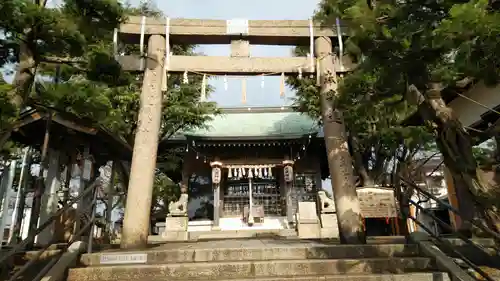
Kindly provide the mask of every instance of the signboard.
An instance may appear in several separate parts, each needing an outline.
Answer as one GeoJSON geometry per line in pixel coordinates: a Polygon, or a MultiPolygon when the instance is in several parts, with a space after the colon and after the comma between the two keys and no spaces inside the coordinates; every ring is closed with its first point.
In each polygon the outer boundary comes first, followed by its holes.
{"type": "Polygon", "coordinates": [[[361,210],[361,214],[366,218],[377,218],[398,217],[398,210],[393,190],[385,188],[361,188],[356,190],[358,195],[361,210]]]}
{"type": "Polygon", "coordinates": [[[249,33],[249,26],[248,20],[244,19],[234,19],[230,20],[226,20],[226,33],[229,35],[248,35],[249,33]]]}
{"type": "Polygon", "coordinates": [[[107,265],[116,264],[131,264],[146,263],[147,261],[147,254],[145,253],[135,253],[133,254],[105,254],[101,255],[100,260],[100,264],[109,264],[107,265]]]}

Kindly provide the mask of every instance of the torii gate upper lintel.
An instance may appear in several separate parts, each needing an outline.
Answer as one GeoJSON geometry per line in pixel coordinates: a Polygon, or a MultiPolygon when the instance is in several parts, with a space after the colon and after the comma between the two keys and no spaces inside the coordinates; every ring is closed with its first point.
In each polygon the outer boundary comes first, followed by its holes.
{"type": "MultiPolygon", "coordinates": [[[[231,57],[195,56],[171,56],[168,71],[174,73],[189,70],[202,73],[221,75],[246,75],[271,74],[278,75],[282,73],[289,75],[314,72],[314,67],[309,67],[309,57],[250,57],[249,45],[275,45],[306,46],[311,44],[311,33],[315,37],[336,37],[337,33],[332,29],[326,29],[315,23],[305,20],[240,20],[236,21],[191,19],[170,19],[167,32],[166,19],[136,17],[129,17],[127,22],[119,27],[117,39],[124,44],[141,44],[141,35],[146,42],[151,35],[159,35],[166,36],[168,31],[170,44],[231,44],[231,57]]],[[[142,71],[140,55],[127,55],[116,57],[125,71],[142,71]]],[[[337,72],[346,72],[352,70],[354,66],[348,56],[344,56],[341,64],[339,60],[335,60],[337,72]]]]}

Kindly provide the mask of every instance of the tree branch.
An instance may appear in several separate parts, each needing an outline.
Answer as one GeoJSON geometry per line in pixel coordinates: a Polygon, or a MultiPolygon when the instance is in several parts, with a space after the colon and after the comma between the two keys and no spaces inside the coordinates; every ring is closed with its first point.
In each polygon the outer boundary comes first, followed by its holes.
{"type": "Polygon", "coordinates": [[[169,132],[171,133],[166,134],[161,138],[163,139],[169,139],[171,137],[180,130],[182,130],[187,124],[183,122],[179,124],[175,127],[175,129],[173,130],[169,132]]]}
{"type": "Polygon", "coordinates": [[[86,71],[86,70],[78,65],[83,64],[87,61],[81,58],[65,58],[49,56],[44,56],[40,58],[40,62],[52,64],[64,64],[69,65],[76,68],[77,69],[82,71],[86,71]]]}

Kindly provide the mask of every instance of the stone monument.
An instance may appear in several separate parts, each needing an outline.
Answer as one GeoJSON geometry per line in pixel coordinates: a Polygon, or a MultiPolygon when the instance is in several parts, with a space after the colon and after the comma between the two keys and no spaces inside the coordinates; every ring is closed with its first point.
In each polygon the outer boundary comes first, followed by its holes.
{"type": "Polygon", "coordinates": [[[297,224],[298,234],[299,238],[304,239],[308,239],[321,238],[321,231],[320,222],[317,215],[317,211],[316,202],[298,202],[298,215],[297,224]]]}

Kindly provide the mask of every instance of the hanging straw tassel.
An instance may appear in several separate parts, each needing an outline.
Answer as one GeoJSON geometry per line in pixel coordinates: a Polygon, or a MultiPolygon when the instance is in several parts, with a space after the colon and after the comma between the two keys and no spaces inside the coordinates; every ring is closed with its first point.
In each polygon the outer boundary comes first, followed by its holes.
{"type": "Polygon", "coordinates": [[[342,62],[343,52],[343,44],[342,33],[341,29],[340,22],[339,18],[336,18],[337,35],[339,47],[339,56],[340,70],[343,71],[344,71],[344,67],[342,62]]]}
{"type": "Polygon", "coordinates": [[[170,36],[169,38],[170,32],[170,18],[166,17],[165,32],[165,53],[163,69],[162,86],[162,91],[165,92],[167,91],[168,85],[167,83],[169,66],[170,62],[170,36]]]}
{"type": "Polygon", "coordinates": [[[316,82],[317,86],[321,86],[321,72],[319,59],[317,59],[316,64],[316,80],[317,78],[316,82]]]}
{"type": "Polygon", "coordinates": [[[224,78],[224,88],[226,92],[228,89],[228,84],[227,75],[225,75],[224,78]]]}
{"type": "Polygon", "coordinates": [[[311,72],[314,72],[314,29],[312,17],[309,21],[310,45],[310,64],[311,72]]]}
{"type": "Polygon", "coordinates": [[[141,19],[140,38],[140,67],[141,71],[144,70],[145,64],[145,54],[146,56],[144,49],[145,33],[146,17],[144,16],[143,15],[141,19]]]}
{"type": "Polygon", "coordinates": [[[161,90],[162,92],[166,92],[168,89],[167,83],[168,77],[168,71],[165,66],[162,72],[162,81],[161,90]]]}
{"type": "Polygon", "coordinates": [[[281,74],[280,92],[280,97],[283,98],[285,97],[285,76],[283,72],[281,74]]]}
{"type": "Polygon", "coordinates": [[[118,28],[114,28],[113,37],[113,54],[115,59],[117,59],[118,55],[118,28]]]}
{"type": "Polygon", "coordinates": [[[247,100],[246,83],[246,78],[243,78],[242,81],[242,103],[245,104],[246,104],[247,100]]]}
{"type": "Polygon", "coordinates": [[[205,102],[207,98],[206,95],[206,82],[207,78],[205,73],[203,76],[201,90],[200,100],[201,102],[205,102]]]}
{"type": "Polygon", "coordinates": [[[183,74],[183,84],[188,84],[189,82],[188,76],[188,72],[186,70],[183,74]]]}

